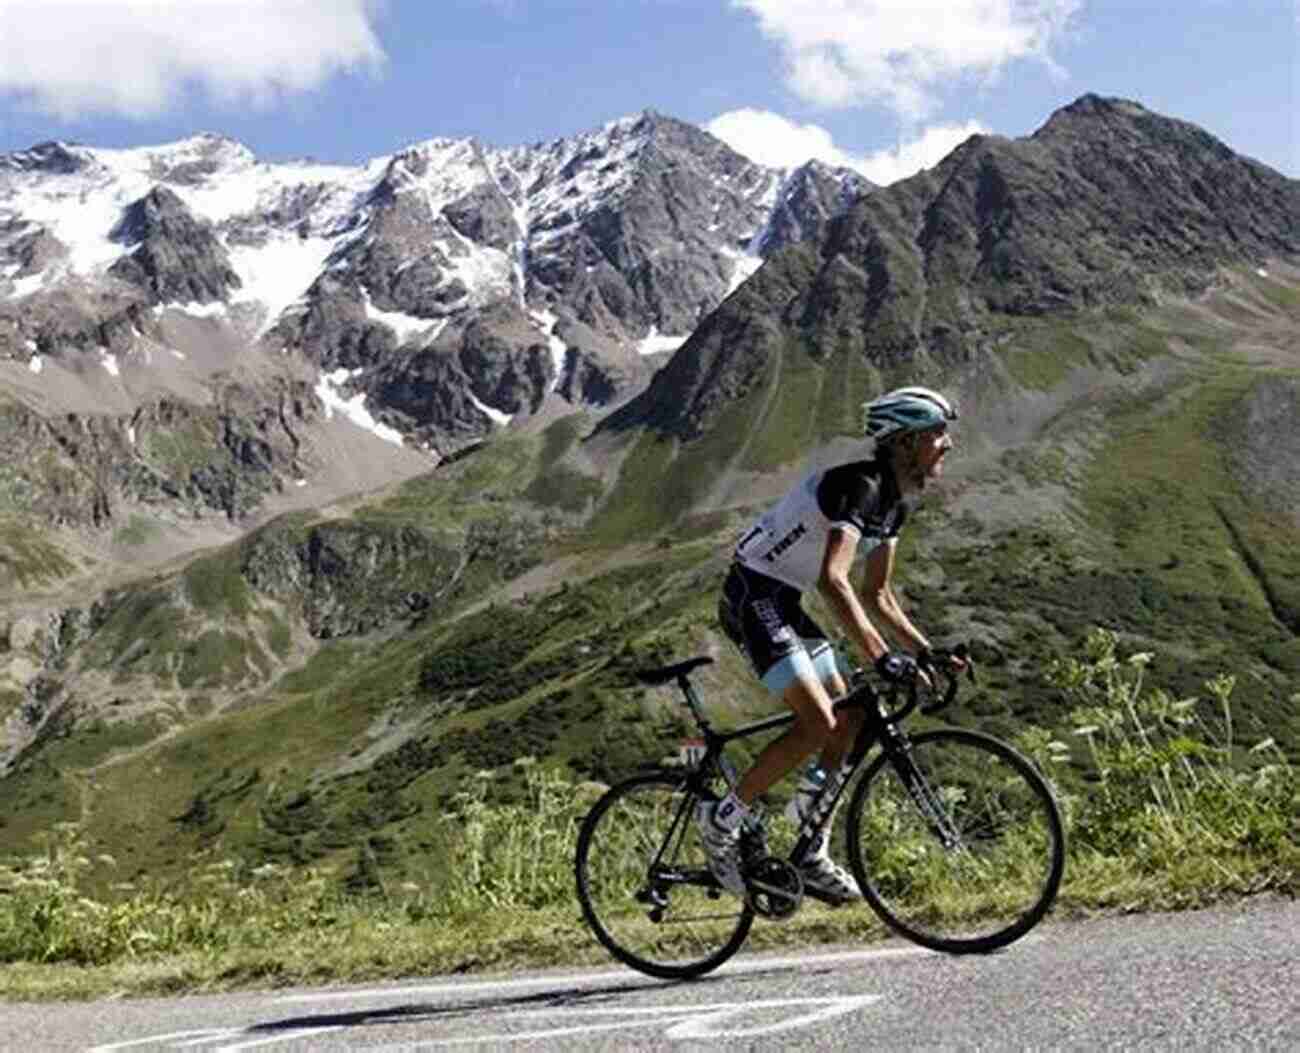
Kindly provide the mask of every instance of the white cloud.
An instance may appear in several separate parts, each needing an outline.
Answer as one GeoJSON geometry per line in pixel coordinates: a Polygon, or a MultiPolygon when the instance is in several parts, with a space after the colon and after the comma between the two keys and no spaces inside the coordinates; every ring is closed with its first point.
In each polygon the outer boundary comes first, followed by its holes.
{"type": "Polygon", "coordinates": [[[930,126],[914,137],[893,147],[865,155],[854,155],[836,146],[830,132],[816,124],[800,124],[770,111],[740,109],[719,115],[706,126],[708,131],[753,161],[775,167],[794,167],[813,159],[858,170],[875,184],[886,185],[934,165],[970,136],[987,133],[989,129],[978,121],[930,126]]]}
{"type": "Polygon", "coordinates": [[[1057,71],[1050,48],[1061,39],[1084,0],[732,0],[733,6],[751,12],[758,20],[763,33],[782,47],[787,64],[787,84],[807,102],[829,107],[880,104],[910,120],[918,120],[936,109],[938,87],[964,75],[995,77],[1005,65],[1020,59],[1037,59],[1057,71]]]}
{"type": "Polygon", "coordinates": [[[380,5],[374,0],[0,0],[0,92],[14,94],[42,111],[67,119],[98,112],[140,118],[158,115],[181,102],[186,91],[197,86],[222,104],[265,104],[281,96],[315,89],[337,72],[379,69],[386,57],[372,26],[380,5]]]}
{"type": "Polygon", "coordinates": [[[813,158],[834,165],[856,167],[856,160],[834,145],[831,133],[816,124],[799,124],[771,111],[743,108],[719,115],[706,125],[706,130],[754,162],[773,167],[795,167],[813,158]]]}

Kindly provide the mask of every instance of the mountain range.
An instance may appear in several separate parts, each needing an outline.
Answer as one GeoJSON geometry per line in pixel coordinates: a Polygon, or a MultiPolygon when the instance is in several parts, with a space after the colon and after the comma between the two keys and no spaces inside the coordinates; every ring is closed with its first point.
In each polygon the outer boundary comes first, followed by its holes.
{"type": "Polygon", "coordinates": [[[405,837],[475,769],[502,770],[529,751],[598,779],[653,756],[673,718],[663,699],[632,689],[631,668],[703,649],[719,658],[707,686],[729,708],[762,701],[711,620],[715,592],[735,532],[808,466],[858,454],[861,401],[900,382],[942,386],[962,406],[958,453],[903,542],[899,586],[933,636],[971,638],[988,675],[956,716],[1012,734],[1026,718],[1063,727],[1064,702],[1045,693],[1040,668],[1103,623],[1162,655],[1156,668],[1173,691],[1191,693],[1213,672],[1238,672],[1242,725],[1300,755],[1300,575],[1290,557],[1300,532],[1300,182],[1242,156],[1200,128],[1122,99],[1084,95],[1023,139],[975,135],[933,168],[885,188],[815,162],[787,172],[753,164],[701,130],[650,111],[571,139],[508,149],[436,138],[357,167],[260,163],[239,143],[209,135],[162,147],[114,151],[51,142],[0,158],[0,584],[0,758],[8,791],[0,837],[11,846],[59,818],[80,819],[97,842],[148,867],[178,865],[194,847],[306,861],[376,852],[400,868],[405,837]]]}

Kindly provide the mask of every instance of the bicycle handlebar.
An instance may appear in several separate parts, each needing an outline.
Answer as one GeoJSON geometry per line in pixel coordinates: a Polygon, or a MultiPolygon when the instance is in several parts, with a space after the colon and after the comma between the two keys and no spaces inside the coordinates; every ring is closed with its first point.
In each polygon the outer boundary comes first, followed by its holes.
{"type": "MultiPolygon", "coordinates": [[[[961,642],[951,649],[941,648],[930,651],[930,661],[926,664],[925,671],[931,675],[941,674],[947,679],[947,686],[940,700],[921,707],[922,714],[929,715],[939,712],[953,701],[957,692],[959,673],[951,667],[950,660],[956,659],[964,663],[967,675],[972,684],[976,682],[975,665],[967,643],[961,642]]],[[[912,692],[915,693],[915,681],[912,692]]]]}
{"type": "MultiPolygon", "coordinates": [[[[967,675],[973,684],[976,680],[974,663],[967,644],[963,642],[950,649],[938,648],[931,650],[927,661],[921,668],[931,678],[943,676],[947,683],[941,695],[932,682],[928,693],[933,700],[921,705],[921,677],[915,677],[906,684],[895,684],[880,692],[875,692],[864,679],[861,686],[872,691],[883,700],[882,718],[889,723],[899,723],[919,707],[922,714],[932,715],[949,706],[956,696],[959,679],[959,673],[952,669],[949,660],[955,658],[965,663],[967,675]],[[901,705],[896,705],[899,696],[905,689],[906,697],[901,705]]],[[[835,708],[856,703],[859,689],[854,689],[837,704],[835,708]]]]}

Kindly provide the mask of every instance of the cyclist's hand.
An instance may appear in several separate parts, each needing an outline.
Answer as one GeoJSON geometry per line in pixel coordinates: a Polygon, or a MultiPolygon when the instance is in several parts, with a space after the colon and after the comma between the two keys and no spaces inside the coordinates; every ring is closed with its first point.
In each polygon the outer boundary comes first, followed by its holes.
{"type": "Polygon", "coordinates": [[[929,676],[912,656],[899,652],[886,652],[875,661],[875,670],[882,680],[891,685],[906,686],[919,679],[927,688],[931,688],[932,684],[929,676]]]}
{"type": "Polygon", "coordinates": [[[964,655],[945,649],[939,649],[937,652],[927,647],[922,649],[917,658],[918,665],[924,670],[931,670],[947,672],[958,674],[966,670],[969,663],[964,655]]]}

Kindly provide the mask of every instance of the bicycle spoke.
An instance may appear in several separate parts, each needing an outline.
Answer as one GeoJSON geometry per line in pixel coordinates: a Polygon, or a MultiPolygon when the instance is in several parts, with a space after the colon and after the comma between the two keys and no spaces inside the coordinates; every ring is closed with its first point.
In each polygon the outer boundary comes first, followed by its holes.
{"type": "Polygon", "coordinates": [[[712,877],[688,807],[690,803],[680,777],[666,774],[637,777],[610,790],[589,815],[579,836],[577,867],[579,893],[586,919],[601,942],[622,961],[652,975],[671,977],[695,976],[717,966],[740,947],[752,922],[752,914],[740,901],[719,892],[712,877]]]}
{"type": "Polygon", "coordinates": [[[923,944],[947,950],[989,949],[1015,939],[1034,924],[1054,899],[1063,863],[1063,836],[1058,813],[1049,791],[1030,765],[1007,747],[979,734],[952,729],[916,736],[906,757],[876,759],[867,773],[850,809],[850,834],[859,882],[872,905],[896,929],[923,944]]]}

